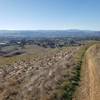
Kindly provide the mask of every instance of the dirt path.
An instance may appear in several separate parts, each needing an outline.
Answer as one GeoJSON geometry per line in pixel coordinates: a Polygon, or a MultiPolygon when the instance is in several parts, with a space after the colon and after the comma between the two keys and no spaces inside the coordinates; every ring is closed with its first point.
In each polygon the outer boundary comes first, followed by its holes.
{"type": "Polygon", "coordinates": [[[87,63],[88,65],[89,78],[89,82],[90,92],[89,99],[91,100],[95,100],[95,88],[96,84],[95,86],[96,80],[96,73],[95,75],[96,70],[95,70],[93,62],[92,62],[89,58],[87,63]]]}
{"type": "Polygon", "coordinates": [[[96,52],[95,47],[90,47],[85,56],[85,60],[83,66],[82,65],[81,79],[80,86],[77,90],[75,94],[75,96],[73,100],[100,100],[100,66],[96,61],[96,57],[100,55],[96,55],[98,53],[99,54],[100,52],[100,47],[98,51],[99,52],[96,52]]]}

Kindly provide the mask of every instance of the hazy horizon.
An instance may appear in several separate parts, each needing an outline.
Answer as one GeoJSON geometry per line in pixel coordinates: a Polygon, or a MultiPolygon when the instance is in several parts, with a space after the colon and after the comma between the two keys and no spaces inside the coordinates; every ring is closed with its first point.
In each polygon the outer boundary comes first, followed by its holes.
{"type": "Polygon", "coordinates": [[[65,28],[67,29],[0,29],[0,31],[71,31],[69,30],[74,31],[100,31],[100,29],[69,29],[65,28]]]}

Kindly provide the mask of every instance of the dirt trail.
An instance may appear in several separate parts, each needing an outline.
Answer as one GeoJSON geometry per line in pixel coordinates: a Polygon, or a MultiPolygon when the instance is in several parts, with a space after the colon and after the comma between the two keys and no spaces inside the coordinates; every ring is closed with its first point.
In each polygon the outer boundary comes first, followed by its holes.
{"type": "Polygon", "coordinates": [[[97,61],[98,59],[98,61],[100,60],[99,57],[100,59],[99,55],[96,54],[100,54],[100,49],[100,48],[98,48],[99,50],[95,50],[97,49],[95,44],[94,46],[90,47],[86,53],[84,63],[82,67],[81,75],[81,79],[80,86],[77,90],[75,94],[75,96],[73,100],[100,100],[100,68],[99,68],[100,66],[97,61]]]}

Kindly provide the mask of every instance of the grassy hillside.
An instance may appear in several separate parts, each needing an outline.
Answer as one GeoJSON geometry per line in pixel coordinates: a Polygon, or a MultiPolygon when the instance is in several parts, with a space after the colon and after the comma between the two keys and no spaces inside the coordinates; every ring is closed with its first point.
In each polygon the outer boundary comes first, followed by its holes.
{"type": "Polygon", "coordinates": [[[86,49],[82,46],[73,46],[69,47],[57,48],[53,49],[49,48],[35,47],[27,46],[22,50],[26,51],[25,53],[20,55],[8,57],[0,57],[0,71],[1,75],[0,80],[1,78],[0,85],[0,92],[1,100],[11,100],[9,99],[18,100],[26,99],[29,100],[33,99],[40,100],[52,100],[63,99],[67,98],[70,100],[70,98],[71,98],[76,86],[78,85],[79,77],[80,63],[81,63],[80,58],[82,56],[83,52],[86,49]],[[73,89],[73,93],[72,91],[73,89]]]}
{"type": "MultiPolygon", "coordinates": [[[[3,56],[0,57],[0,82],[0,92],[1,100],[24,100],[22,99],[31,100],[67,100],[72,100],[73,95],[79,85],[81,72],[81,68],[83,61],[84,55],[88,47],[94,43],[89,43],[88,45],[74,46],[65,47],[59,48],[45,48],[34,45],[34,46],[29,45],[25,45],[25,46],[26,47],[17,49],[19,51],[24,51],[24,53],[19,55],[3,56]]],[[[9,47],[7,47],[2,49],[6,51],[12,49],[11,51],[15,50],[13,47],[9,49],[9,47]]]]}

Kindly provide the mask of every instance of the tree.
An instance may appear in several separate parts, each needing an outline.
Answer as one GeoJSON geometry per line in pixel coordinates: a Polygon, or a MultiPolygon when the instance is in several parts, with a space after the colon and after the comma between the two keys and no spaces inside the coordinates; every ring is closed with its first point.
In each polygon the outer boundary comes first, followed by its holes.
{"type": "Polygon", "coordinates": [[[20,47],[23,48],[24,48],[25,44],[26,44],[26,40],[24,39],[22,39],[20,43],[20,47]]]}

